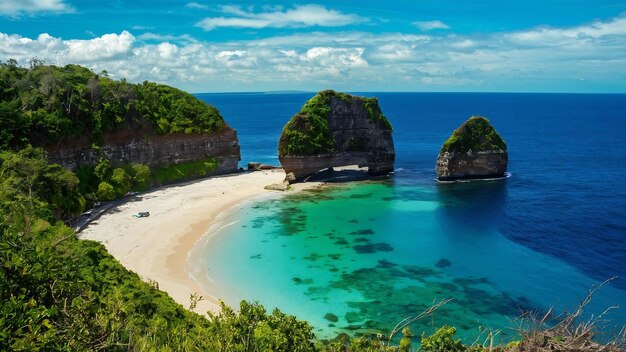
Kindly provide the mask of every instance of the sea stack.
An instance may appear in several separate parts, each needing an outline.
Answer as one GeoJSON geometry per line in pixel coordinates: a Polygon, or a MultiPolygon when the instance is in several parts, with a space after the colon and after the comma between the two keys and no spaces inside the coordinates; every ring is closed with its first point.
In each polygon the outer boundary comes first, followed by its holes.
{"type": "Polygon", "coordinates": [[[443,145],[437,159],[436,170],[438,181],[451,181],[469,179],[482,179],[503,177],[507,171],[508,156],[506,143],[491,125],[488,119],[481,116],[473,116],[466,121],[458,128],[453,133],[443,145]]]}
{"type": "Polygon", "coordinates": [[[395,151],[392,136],[392,126],[380,109],[376,98],[367,98],[326,90],[319,93],[305,103],[300,112],[294,115],[284,128],[278,146],[279,159],[286,173],[293,173],[292,181],[301,181],[320,170],[340,166],[355,165],[368,168],[368,173],[372,175],[386,174],[394,170],[395,151]]]}

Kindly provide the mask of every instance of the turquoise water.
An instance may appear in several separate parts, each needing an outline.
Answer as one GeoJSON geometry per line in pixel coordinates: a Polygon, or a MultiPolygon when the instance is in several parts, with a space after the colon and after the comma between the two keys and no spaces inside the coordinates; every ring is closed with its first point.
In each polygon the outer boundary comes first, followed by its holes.
{"type": "MultiPolygon", "coordinates": [[[[438,297],[455,299],[413,331],[453,323],[468,342],[472,342],[481,325],[511,334],[512,320],[522,310],[546,311],[549,307],[572,308],[591,286],[616,276],[620,277],[598,292],[586,312],[598,315],[614,303],[623,307],[610,312],[603,327],[609,333],[618,331],[626,322],[626,158],[626,95],[608,94],[377,93],[361,93],[366,96],[377,96],[383,111],[393,125],[396,154],[396,173],[386,181],[338,185],[326,190],[248,204],[224,220],[225,227],[211,240],[204,256],[215,294],[234,306],[242,299],[255,300],[310,321],[322,338],[341,332],[356,334],[393,327],[400,319],[420,311],[438,297]],[[504,181],[441,186],[434,179],[434,163],[442,143],[458,125],[474,113],[488,117],[508,144],[510,178],[504,181]]],[[[283,126],[313,93],[281,94],[248,93],[244,94],[202,94],[198,97],[216,106],[239,133],[243,161],[258,161],[277,164],[277,143],[283,126]]]]}
{"type": "MultiPolygon", "coordinates": [[[[470,343],[479,333],[479,327],[502,331],[501,337],[510,338],[516,325],[513,319],[523,311],[547,309],[546,301],[560,309],[574,307],[579,297],[596,282],[565,263],[512,242],[497,231],[496,224],[506,197],[506,181],[448,186],[444,188],[397,184],[387,181],[345,184],[245,205],[222,221],[226,226],[212,236],[206,251],[205,262],[212,284],[209,290],[229,304],[236,306],[241,299],[260,302],[270,309],[275,307],[309,321],[314,326],[319,337],[328,338],[342,332],[357,334],[388,330],[402,319],[426,309],[435,299],[450,298],[454,299],[428,319],[417,324],[413,331],[429,331],[444,324],[452,324],[458,328],[460,336],[470,343]],[[460,222],[459,216],[470,220],[460,222]],[[472,199],[471,205],[463,200],[472,199]]],[[[601,291],[595,305],[600,302],[626,303],[624,292],[610,286],[601,291]]]]}

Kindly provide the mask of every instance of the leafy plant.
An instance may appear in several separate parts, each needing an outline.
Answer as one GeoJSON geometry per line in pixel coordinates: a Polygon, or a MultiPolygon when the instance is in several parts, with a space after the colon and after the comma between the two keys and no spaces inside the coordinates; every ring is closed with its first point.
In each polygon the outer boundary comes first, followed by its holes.
{"type": "Polygon", "coordinates": [[[150,170],[150,175],[151,183],[155,185],[160,185],[190,178],[204,176],[209,174],[215,171],[218,165],[216,158],[212,157],[199,160],[174,164],[159,165],[150,170]]]}
{"type": "Polygon", "coordinates": [[[437,352],[459,352],[467,350],[460,340],[455,340],[454,336],[456,333],[456,328],[449,326],[443,326],[430,336],[424,337],[424,335],[421,339],[420,351],[437,352]]]}
{"type": "Polygon", "coordinates": [[[490,124],[489,120],[481,116],[473,116],[456,129],[446,142],[442,145],[441,152],[466,152],[471,151],[476,152],[486,150],[498,150],[507,151],[506,143],[490,124]]]}

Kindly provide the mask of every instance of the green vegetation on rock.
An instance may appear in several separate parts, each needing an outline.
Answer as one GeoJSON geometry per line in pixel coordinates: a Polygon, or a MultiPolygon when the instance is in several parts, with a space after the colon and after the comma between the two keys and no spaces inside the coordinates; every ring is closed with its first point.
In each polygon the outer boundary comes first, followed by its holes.
{"type": "Polygon", "coordinates": [[[39,217],[46,219],[56,218],[63,219],[80,214],[83,210],[86,202],[79,189],[79,180],[74,173],[56,164],[48,164],[45,159],[45,154],[41,149],[29,147],[18,152],[4,151],[0,153],[0,202],[16,202],[21,204],[27,200],[31,211],[39,217]],[[38,198],[32,198],[31,194],[38,194],[38,198]]]}
{"type": "Polygon", "coordinates": [[[380,124],[387,129],[391,129],[391,124],[382,113],[380,109],[376,98],[369,98],[353,96],[345,93],[336,92],[332,90],[326,90],[318,93],[306,103],[298,113],[285,125],[280,138],[278,149],[279,155],[310,155],[330,153],[335,152],[335,142],[329,124],[329,115],[331,112],[331,99],[335,98],[349,103],[354,102],[360,103],[369,113],[371,122],[380,124]]]}
{"type": "Polygon", "coordinates": [[[378,99],[374,97],[371,98],[357,97],[363,104],[368,111],[370,116],[370,120],[375,123],[379,123],[384,129],[392,130],[392,126],[388,119],[384,116],[380,108],[378,103],[378,99]]]}
{"type": "Polygon", "coordinates": [[[204,159],[175,164],[169,164],[156,166],[151,171],[150,179],[153,185],[161,185],[187,179],[205,176],[210,174],[215,171],[218,165],[217,159],[213,157],[204,159]]]}
{"type": "Polygon", "coordinates": [[[190,94],[169,86],[148,82],[140,84],[130,84],[124,80],[118,81],[108,78],[106,73],[97,74],[84,67],[76,65],[67,65],[63,67],[49,66],[36,62],[29,68],[19,67],[13,59],[0,64],[0,150],[10,148],[18,149],[29,143],[40,146],[73,138],[87,138],[92,142],[99,144],[104,133],[117,131],[126,128],[140,128],[151,125],[159,134],[181,132],[189,133],[218,131],[226,125],[218,111],[190,94]]]}
{"type": "Polygon", "coordinates": [[[471,150],[474,152],[488,150],[498,150],[507,151],[506,143],[490,124],[489,120],[481,116],[473,116],[456,129],[446,142],[442,146],[441,152],[467,152],[471,150]]]}
{"type": "Polygon", "coordinates": [[[137,163],[121,165],[115,168],[111,167],[109,160],[102,157],[97,165],[93,166],[85,165],[79,167],[75,172],[80,182],[78,188],[81,194],[89,201],[110,201],[121,197],[131,191],[144,191],[153,186],[159,186],[176,182],[209,175],[217,169],[218,162],[215,157],[173,164],[164,164],[151,167],[147,165],[137,163]]]}
{"type": "Polygon", "coordinates": [[[305,103],[300,112],[293,116],[284,128],[278,145],[279,155],[309,155],[329,153],[334,152],[334,146],[335,142],[330,129],[328,121],[328,115],[330,112],[330,99],[332,96],[343,97],[332,91],[324,91],[319,93],[305,103]]]}

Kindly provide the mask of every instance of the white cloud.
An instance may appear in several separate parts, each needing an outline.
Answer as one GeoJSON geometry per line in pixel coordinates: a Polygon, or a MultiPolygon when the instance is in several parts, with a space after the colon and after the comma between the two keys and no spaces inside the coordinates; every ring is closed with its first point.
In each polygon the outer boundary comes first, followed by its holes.
{"type": "Polygon", "coordinates": [[[162,42],[164,43],[160,43],[157,47],[159,54],[162,59],[169,60],[173,58],[175,54],[177,54],[178,50],[177,46],[168,42],[162,42]]]}
{"type": "Polygon", "coordinates": [[[302,61],[309,62],[314,62],[318,65],[323,66],[338,66],[343,68],[362,67],[367,67],[368,63],[363,58],[364,48],[344,48],[322,47],[315,47],[309,49],[298,58],[302,61]]]}
{"type": "Polygon", "coordinates": [[[470,48],[475,46],[476,44],[477,43],[473,40],[469,39],[464,39],[462,40],[457,42],[453,42],[451,45],[454,47],[459,48],[470,48]]]}
{"type": "Polygon", "coordinates": [[[190,2],[185,5],[186,8],[195,9],[208,9],[208,7],[209,6],[205,5],[195,2],[190,2]]]}
{"type": "Polygon", "coordinates": [[[395,42],[396,43],[392,43],[384,44],[375,49],[373,54],[371,56],[376,59],[382,61],[410,61],[414,59],[416,55],[416,50],[417,46],[414,44],[409,45],[395,42]]]}
{"type": "Polygon", "coordinates": [[[313,26],[332,27],[342,26],[366,20],[354,14],[345,14],[335,10],[328,9],[323,6],[317,5],[297,5],[292,8],[287,10],[280,8],[265,8],[269,11],[261,12],[254,12],[250,10],[245,10],[237,6],[221,6],[222,13],[233,16],[229,17],[209,17],[199,21],[196,25],[208,31],[221,27],[250,28],[258,29],[263,28],[286,28],[309,27],[313,26]]]}
{"type": "Polygon", "coordinates": [[[147,32],[137,36],[137,40],[138,39],[145,41],[161,42],[164,41],[172,41],[186,43],[193,43],[198,41],[188,34],[178,35],[179,36],[171,35],[163,35],[150,32],[147,32]]]}
{"type": "Polygon", "coordinates": [[[152,30],[156,28],[153,26],[149,26],[135,25],[131,27],[134,30],[152,30]]]}
{"type": "Polygon", "coordinates": [[[521,44],[538,45],[540,46],[550,44],[569,44],[573,42],[586,42],[604,37],[617,36],[621,36],[626,35],[626,17],[619,17],[606,21],[597,21],[587,25],[583,25],[570,28],[553,28],[547,27],[524,31],[516,32],[506,36],[511,40],[521,44]]]}
{"type": "Polygon", "coordinates": [[[417,27],[421,30],[424,31],[428,31],[436,29],[450,29],[451,27],[443,22],[439,20],[434,20],[432,21],[418,21],[412,22],[413,25],[417,27]]]}
{"type": "Polygon", "coordinates": [[[53,13],[65,13],[72,12],[75,10],[63,0],[2,0],[0,3],[0,15],[11,16],[15,17],[25,14],[31,15],[35,14],[48,12],[53,13]]]}
{"type": "Polygon", "coordinates": [[[32,39],[15,35],[9,35],[0,33],[0,56],[10,58],[18,59],[23,62],[27,62],[30,58],[37,57],[44,60],[49,63],[58,63],[62,64],[71,63],[76,63],[105,62],[114,59],[118,59],[131,53],[131,48],[134,42],[134,38],[129,32],[125,31],[120,34],[107,34],[100,37],[88,40],[63,40],[60,38],[53,37],[46,33],[40,34],[36,39],[32,39]]]}
{"type": "Polygon", "coordinates": [[[121,34],[106,34],[100,37],[88,40],[68,40],[63,42],[67,47],[67,58],[69,61],[84,62],[95,61],[114,58],[123,55],[128,54],[135,40],[135,36],[124,30],[121,34]]]}
{"type": "MultiPolygon", "coordinates": [[[[34,56],[50,64],[64,65],[70,63],[83,64],[97,72],[107,70],[114,78],[126,78],[130,81],[155,80],[193,91],[229,91],[330,88],[349,90],[531,90],[546,91],[561,81],[565,91],[575,84],[583,90],[599,82],[610,81],[622,91],[626,91],[626,15],[609,20],[567,28],[540,28],[524,31],[469,35],[441,34],[418,35],[401,33],[335,32],[312,32],[243,41],[216,42],[200,41],[189,36],[171,36],[148,33],[135,37],[130,33],[108,34],[89,40],[68,40],[43,34],[33,38],[0,33],[0,58],[14,58],[24,66],[34,56]]],[[[226,11],[244,11],[238,7],[226,11]]]]}

